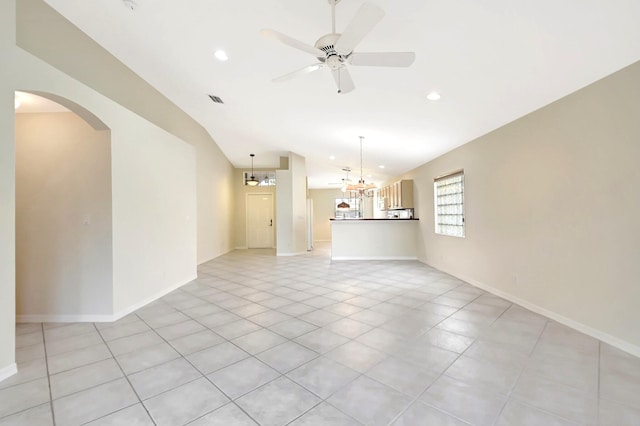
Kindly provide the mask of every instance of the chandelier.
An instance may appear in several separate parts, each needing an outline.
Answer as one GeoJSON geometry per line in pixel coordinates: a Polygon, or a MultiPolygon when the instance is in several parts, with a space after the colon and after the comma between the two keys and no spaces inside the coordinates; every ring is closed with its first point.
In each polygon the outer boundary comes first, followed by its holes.
{"type": "Polygon", "coordinates": [[[363,142],[364,136],[359,136],[360,140],[360,179],[357,184],[348,184],[346,190],[352,193],[357,196],[363,197],[367,197],[372,195],[372,191],[378,187],[373,183],[366,184],[363,175],[363,142]]]}

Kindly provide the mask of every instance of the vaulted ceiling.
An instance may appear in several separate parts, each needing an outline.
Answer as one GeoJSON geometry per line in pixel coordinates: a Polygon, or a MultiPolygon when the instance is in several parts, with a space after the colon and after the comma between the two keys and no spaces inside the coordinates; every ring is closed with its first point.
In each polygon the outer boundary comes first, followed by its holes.
{"type": "MultiPolygon", "coordinates": [[[[323,69],[277,84],[271,79],[317,62],[313,56],[259,35],[261,29],[271,28],[310,45],[331,30],[331,8],[327,0],[172,0],[136,0],[133,11],[121,0],[45,0],[59,12],[199,122],[206,128],[235,167],[250,167],[249,153],[256,153],[256,167],[278,167],[279,157],[291,151],[306,157],[310,187],[320,188],[341,180],[343,167],[351,167],[359,175],[359,136],[364,136],[364,176],[367,181],[383,182],[558,99],[640,59],[640,3],[636,0],[490,0],[372,0],[387,14],[358,45],[356,51],[415,51],[416,60],[410,68],[348,67],[356,87],[352,93],[338,94],[330,70],[323,69]],[[230,58],[222,63],[213,55],[218,48],[224,50],[230,58]],[[427,101],[427,95],[436,90],[442,97],[437,101],[427,101]],[[212,103],[209,94],[219,96],[225,104],[212,103]]],[[[365,1],[341,0],[336,7],[337,33],[345,29],[365,1]]]]}

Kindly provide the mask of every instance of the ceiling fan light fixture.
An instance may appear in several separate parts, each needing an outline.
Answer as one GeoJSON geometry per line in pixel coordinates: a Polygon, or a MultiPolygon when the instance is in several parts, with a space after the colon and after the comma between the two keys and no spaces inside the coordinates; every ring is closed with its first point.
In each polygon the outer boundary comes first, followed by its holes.
{"type": "Polygon", "coordinates": [[[332,33],[322,35],[313,46],[276,31],[268,29],[260,30],[261,35],[310,54],[319,62],[272,80],[276,83],[288,80],[293,77],[311,72],[321,68],[328,68],[331,72],[337,87],[337,94],[347,94],[356,88],[348,70],[348,66],[408,67],[412,65],[415,60],[415,52],[354,52],[358,45],[384,17],[385,13],[382,9],[370,2],[364,2],[345,29],[340,33],[336,32],[335,6],[341,0],[328,0],[332,10],[332,33]]]}

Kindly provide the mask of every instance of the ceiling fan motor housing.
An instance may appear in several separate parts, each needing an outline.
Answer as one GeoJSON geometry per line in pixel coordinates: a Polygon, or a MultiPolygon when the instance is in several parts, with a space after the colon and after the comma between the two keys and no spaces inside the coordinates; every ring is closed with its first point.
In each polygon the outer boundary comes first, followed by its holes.
{"type": "Polygon", "coordinates": [[[342,34],[332,33],[323,36],[315,42],[315,47],[319,49],[325,53],[325,57],[318,57],[319,61],[326,63],[329,68],[333,70],[343,67],[348,55],[340,55],[335,49],[334,45],[342,34]]]}

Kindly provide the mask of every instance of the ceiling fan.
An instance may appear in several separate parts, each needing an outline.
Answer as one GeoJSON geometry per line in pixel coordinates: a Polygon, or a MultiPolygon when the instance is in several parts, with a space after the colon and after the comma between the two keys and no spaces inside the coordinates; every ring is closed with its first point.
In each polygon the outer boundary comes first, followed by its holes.
{"type": "Polygon", "coordinates": [[[261,30],[262,35],[311,54],[317,58],[318,62],[293,72],[274,79],[273,82],[280,82],[327,67],[331,70],[340,95],[350,92],[356,88],[346,66],[348,65],[359,66],[408,67],[415,61],[415,52],[353,52],[357,45],[375,26],[384,17],[385,12],[377,6],[367,2],[362,5],[350,23],[342,33],[337,33],[335,23],[335,6],[342,0],[328,0],[332,10],[332,32],[321,37],[317,40],[314,46],[309,45],[286,35],[270,29],[261,30]]]}
{"type": "Polygon", "coordinates": [[[346,177],[341,179],[341,182],[329,182],[328,185],[333,186],[340,186],[342,191],[345,192],[348,185],[352,184],[352,180],[350,179],[349,174],[352,170],[348,167],[346,167],[341,170],[345,172],[346,172],[346,177]]]}

